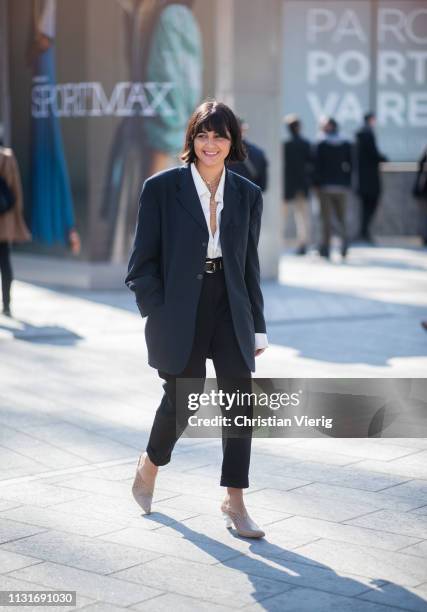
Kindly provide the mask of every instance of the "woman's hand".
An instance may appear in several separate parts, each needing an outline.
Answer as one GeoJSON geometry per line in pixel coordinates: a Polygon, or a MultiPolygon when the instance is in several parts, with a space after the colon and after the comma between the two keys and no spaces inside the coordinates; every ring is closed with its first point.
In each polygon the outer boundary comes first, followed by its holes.
{"type": "Polygon", "coordinates": [[[265,351],[267,347],[259,349],[257,349],[255,351],[255,357],[259,356],[260,355],[265,351]]]}

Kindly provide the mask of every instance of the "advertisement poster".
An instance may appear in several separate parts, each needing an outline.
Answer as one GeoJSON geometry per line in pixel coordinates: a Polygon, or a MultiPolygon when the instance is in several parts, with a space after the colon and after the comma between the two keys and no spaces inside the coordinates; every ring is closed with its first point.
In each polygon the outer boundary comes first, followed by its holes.
{"type": "Polygon", "coordinates": [[[176,163],[183,142],[186,122],[201,96],[202,56],[200,31],[192,10],[192,1],[106,0],[86,6],[79,25],[84,29],[84,19],[90,19],[95,28],[105,27],[105,22],[101,25],[103,11],[112,18],[106,21],[107,31],[101,33],[103,37],[111,35],[112,44],[107,48],[111,70],[105,71],[106,57],[96,57],[89,39],[82,64],[64,63],[59,67],[55,59],[62,47],[61,34],[67,31],[67,2],[63,0],[34,0],[33,5],[31,42],[29,52],[32,69],[31,100],[28,105],[31,116],[31,223],[34,240],[44,245],[67,244],[73,228],[89,224],[91,237],[97,234],[95,242],[90,248],[89,258],[123,263],[128,256],[134,232],[139,193],[145,178],[176,163]],[[91,141],[91,157],[89,157],[80,216],[76,213],[72,183],[69,170],[70,158],[79,154],[78,148],[62,136],[64,131],[83,128],[86,138],[91,141]],[[71,81],[70,74],[81,77],[71,81]]]}

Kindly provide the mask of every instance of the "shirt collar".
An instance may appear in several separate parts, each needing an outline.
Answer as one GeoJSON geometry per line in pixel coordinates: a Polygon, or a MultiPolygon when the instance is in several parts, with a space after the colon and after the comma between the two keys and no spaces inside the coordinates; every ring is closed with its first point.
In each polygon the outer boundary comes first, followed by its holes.
{"type": "MultiPolygon", "coordinates": [[[[204,181],[201,176],[194,163],[191,163],[191,170],[196,189],[199,196],[200,197],[205,194],[210,195],[209,189],[204,181]]],[[[222,201],[223,199],[225,178],[226,170],[225,165],[224,167],[217,190],[215,196],[216,201],[222,201]]]]}

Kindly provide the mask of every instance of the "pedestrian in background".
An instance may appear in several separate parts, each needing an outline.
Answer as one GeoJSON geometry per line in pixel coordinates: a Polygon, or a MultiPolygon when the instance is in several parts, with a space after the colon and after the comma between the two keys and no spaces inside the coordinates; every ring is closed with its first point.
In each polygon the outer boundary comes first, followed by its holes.
{"type": "MultiPolygon", "coordinates": [[[[134,497],[146,513],[150,512],[158,466],[169,464],[175,444],[187,426],[176,396],[177,378],[191,378],[192,392],[203,393],[206,374],[206,358],[211,357],[221,391],[251,393],[251,371],[255,371],[255,360],[268,346],[263,307],[257,246],[260,232],[263,201],[260,188],[227,168],[228,161],[244,160],[240,126],[230,107],[214,100],[207,100],[195,110],[188,124],[182,158],[185,164],[156,174],[143,183],[134,243],[125,284],[134,292],[141,315],[148,317],[145,329],[149,363],[164,380],[164,394],[156,413],[145,453],[140,457],[133,487],[134,497]]],[[[223,458],[220,485],[228,488],[221,508],[229,528],[233,522],[238,533],[247,537],[261,538],[266,534],[249,516],[243,500],[243,489],[248,488],[252,431],[250,427],[229,429],[238,436],[232,437],[222,429],[223,458]]],[[[252,406],[233,406],[251,419],[252,406]]]]}
{"type": "Polygon", "coordinates": [[[31,240],[31,235],[25,223],[23,216],[23,201],[21,181],[18,165],[12,149],[4,147],[0,141],[0,267],[2,286],[3,314],[12,317],[10,306],[11,300],[11,289],[13,278],[13,273],[10,258],[10,247],[13,242],[22,242],[31,240]]]}
{"type": "Polygon", "coordinates": [[[346,221],[346,203],[349,190],[351,186],[352,164],[352,149],[351,142],[340,137],[338,124],[333,118],[329,118],[324,125],[324,138],[316,145],[315,156],[314,183],[317,188],[319,197],[321,214],[322,234],[321,244],[319,249],[320,255],[326,258],[330,258],[331,225],[333,216],[338,222],[338,229],[341,240],[341,253],[342,257],[346,256],[348,248],[346,221]]]}
{"type": "Polygon", "coordinates": [[[268,161],[264,152],[260,147],[249,141],[245,137],[248,131],[249,127],[248,123],[244,119],[238,118],[241,129],[243,145],[246,151],[246,157],[243,161],[233,162],[229,164],[229,168],[234,172],[246,178],[259,186],[262,192],[266,191],[268,184],[268,161]]]}
{"type": "Polygon", "coordinates": [[[283,188],[285,223],[291,206],[293,210],[297,233],[297,254],[304,255],[311,240],[311,215],[309,197],[309,189],[311,184],[313,167],[313,157],[311,143],[301,136],[301,122],[296,114],[286,115],[284,121],[287,126],[290,136],[288,140],[284,142],[283,153],[284,170],[283,175],[283,188]]]}
{"type": "Polygon", "coordinates": [[[359,196],[361,204],[361,210],[360,233],[358,238],[363,241],[372,243],[371,226],[378,204],[381,192],[381,182],[379,164],[387,161],[387,157],[380,153],[377,147],[374,130],[376,118],[374,113],[370,112],[364,116],[364,125],[356,135],[357,186],[357,192],[359,196]]]}
{"type": "Polygon", "coordinates": [[[415,180],[413,191],[413,196],[418,200],[420,207],[420,233],[423,245],[427,247],[427,147],[418,162],[418,169],[415,180]]]}

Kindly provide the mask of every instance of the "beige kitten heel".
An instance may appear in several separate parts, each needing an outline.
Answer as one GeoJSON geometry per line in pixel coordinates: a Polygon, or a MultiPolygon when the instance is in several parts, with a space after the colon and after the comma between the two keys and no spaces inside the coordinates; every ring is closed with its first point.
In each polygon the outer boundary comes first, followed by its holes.
{"type": "Polygon", "coordinates": [[[265,536],[265,532],[254,522],[246,511],[243,514],[232,511],[228,503],[224,501],[221,506],[221,510],[226,523],[226,528],[230,529],[234,526],[238,534],[244,537],[255,538],[260,538],[265,536]]]}
{"type": "Polygon", "coordinates": [[[145,451],[139,458],[135,477],[132,489],[132,493],[134,498],[147,515],[151,513],[151,507],[153,496],[154,491],[154,487],[150,487],[142,477],[141,472],[145,457],[148,455],[145,451]]]}

